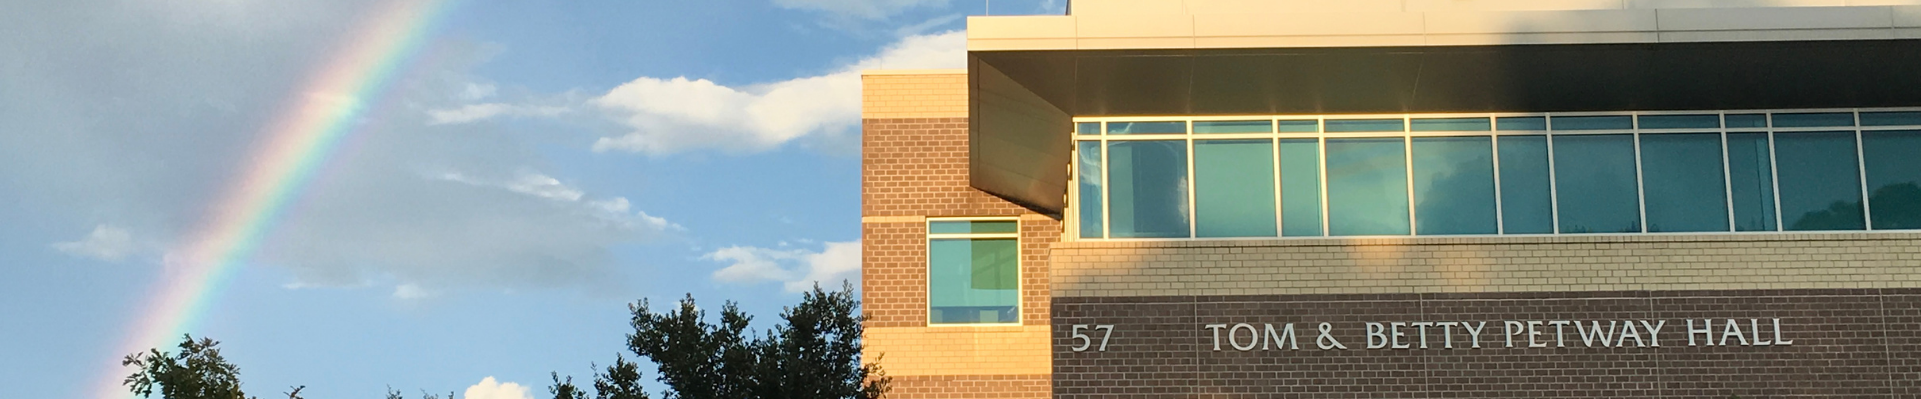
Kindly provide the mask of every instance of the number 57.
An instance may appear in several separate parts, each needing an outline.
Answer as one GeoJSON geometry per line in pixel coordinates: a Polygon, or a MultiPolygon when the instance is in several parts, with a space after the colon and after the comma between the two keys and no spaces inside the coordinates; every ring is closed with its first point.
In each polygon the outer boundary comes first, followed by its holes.
{"type": "MultiPolygon", "coordinates": [[[[1079,344],[1070,348],[1074,352],[1081,352],[1085,351],[1091,347],[1093,343],[1092,338],[1082,333],[1083,330],[1090,329],[1090,325],[1082,324],[1072,325],[1071,334],[1071,338],[1079,340],[1079,344]]],[[[1097,351],[1104,352],[1111,337],[1114,325],[1093,325],[1091,329],[1105,331],[1099,345],[1097,351]]]]}

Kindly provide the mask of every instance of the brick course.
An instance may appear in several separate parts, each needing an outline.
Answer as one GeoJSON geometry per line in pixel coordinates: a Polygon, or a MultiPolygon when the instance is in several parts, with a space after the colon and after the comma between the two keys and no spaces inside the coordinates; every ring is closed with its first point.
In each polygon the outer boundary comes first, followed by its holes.
{"type": "Polygon", "coordinates": [[[886,398],[891,399],[991,399],[1014,398],[1047,398],[1051,390],[1050,378],[1044,374],[1039,375],[961,375],[894,377],[892,388],[886,398]]]}

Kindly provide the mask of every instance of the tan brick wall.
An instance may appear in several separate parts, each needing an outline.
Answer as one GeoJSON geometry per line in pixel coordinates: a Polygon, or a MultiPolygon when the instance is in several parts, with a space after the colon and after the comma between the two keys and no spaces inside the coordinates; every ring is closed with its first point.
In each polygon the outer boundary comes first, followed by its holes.
{"type": "Polygon", "coordinates": [[[888,375],[897,376],[954,375],[1005,375],[1046,374],[1050,372],[1051,360],[1049,344],[1051,330],[1049,326],[971,326],[868,328],[865,337],[864,358],[879,359],[888,375]]]}
{"type": "Polygon", "coordinates": [[[864,75],[862,197],[863,255],[862,286],[867,322],[865,359],[873,359],[896,381],[891,398],[971,398],[1048,397],[1050,393],[1051,353],[1049,349],[1050,317],[1049,253],[1061,234],[1061,222],[972,188],[968,182],[968,123],[965,73],[864,75]],[[927,326],[926,217],[1020,216],[1022,325],[985,327],[927,326]]]}
{"type": "Polygon", "coordinates": [[[965,70],[942,70],[938,71],[909,71],[905,73],[882,71],[874,71],[863,74],[862,114],[865,119],[923,118],[964,118],[968,116],[967,77],[965,70]]]}
{"type": "Polygon", "coordinates": [[[1133,242],[1072,242],[1055,245],[1050,281],[1054,296],[1276,295],[1311,294],[1596,291],[1875,288],[1921,287],[1921,233],[1856,233],[1581,236],[1474,238],[1410,238],[1133,242]]]}
{"type": "Polygon", "coordinates": [[[893,387],[886,397],[890,399],[952,399],[1050,398],[1051,392],[1051,380],[1049,375],[1040,374],[1036,375],[965,375],[897,377],[893,378],[893,387]]]}

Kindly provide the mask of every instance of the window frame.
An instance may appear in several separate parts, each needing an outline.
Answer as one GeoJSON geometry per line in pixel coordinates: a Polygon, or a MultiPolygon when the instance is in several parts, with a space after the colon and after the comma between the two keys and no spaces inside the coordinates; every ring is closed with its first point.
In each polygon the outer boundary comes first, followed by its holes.
{"type": "Polygon", "coordinates": [[[923,235],[923,258],[922,266],[925,278],[922,295],[925,305],[924,326],[931,328],[962,328],[1024,326],[1025,294],[1025,269],[1023,253],[1025,241],[1021,236],[1022,224],[1018,216],[971,216],[969,217],[926,217],[923,224],[925,231],[923,235]],[[937,323],[933,321],[932,296],[934,281],[932,270],[933,265],[932,242],[937,239],[1011,239],[1015,241],[1015,273],[1016,277],[1014,314],[1015,321],[1011,323],[937,323]],[[970,222],[973,221],[999,221],[1015,223],[1015,233],[932,233],[933,224],[939,222],[970,222]]]}

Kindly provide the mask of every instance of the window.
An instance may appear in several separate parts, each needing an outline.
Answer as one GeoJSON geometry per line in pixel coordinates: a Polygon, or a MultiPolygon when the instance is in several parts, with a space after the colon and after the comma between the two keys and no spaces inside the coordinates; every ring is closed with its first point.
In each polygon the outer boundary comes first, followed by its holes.
{"type": "MultiPolygon", "coordinates": [[[[1775,150],[1779,180],[1781,212],[1785,229],[1799,231],[1844,230],[1860,230],[1865,227],[1861,197],[1861,184],[1853,132],[1797,132],[1775,134],[1775,150]]],[[[1782,121],[1777,115],[1776,125],[1782,121]]]]}
{"type": "Polygon", "coordinates": [[[1464,137],[1417,137],[1412,139],[1412,152],[1417,222],[1416,233],[1422,235],[1477,234],[1495,234],[1499,232],[1497,226],[1494,170],[1491,136],[1468,136],[1464,137]]]}
{"type": "Polygon", "coordinates": [[[1640,139],[1648,232],[1696,232],[1729,231],[1727,203],[1726,179],[1723,169],[1721,136],[1715,133],[1694,134],[1644,134],[1640,139]]]}
{"type": "Polygon", "coordinates": [[[1434,236],[1898,230],[1921,230],[1921,141],[1921,107],[1903,109],[1766,111],[1607,112],[1507,114],[1314,115],[1096,118],[1075,121],[1074,182],[1068,216],[1078,239],[1172,239],[1355,236],[1434,236]]]}
{"type": "Polygon", "coordinates": [[[1187,195],[1188,186],[1186,142],[1177,140],[1155,140],[1151,141],[1111,141],[1107,148],[1109,204],[1109,238],[1189,238],[1187,195]]]}
{"type": "Polygon", "coordinates": [[[1196,237],[1272,237],[1276,235],[1273,140],[1261,139],[1257,140],[1197,140],[1194,145],[1196,237]]]}
{"type": "Polygon", "coordinates": [[[928,224],[928,296],[930,324],[1002,324],[1019,323],[1019,255],[1018,222],[1014,220],[951,220],[931,219],[928,224]]]}
{"type": "Polygon", "coordinates": [[[1362,139],[1328,139],[1326,146],[1327,188],[1329,235],[1338,236],[1381,235],[1406,235],[1410,233],[1405,144],[1401,138],[1366,138],[1362,139]]]}
{"type": "Polygon", "coordinates": [[[1553,137],[1552,142],[1558,199],[1559,231],[1563,233],[1624,233],[1641,231],[1634,145],[1632,135],[1571,135],[1553,137]]]}

